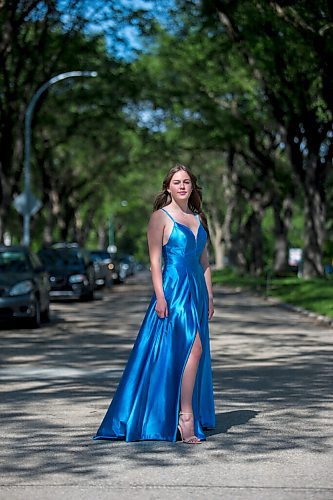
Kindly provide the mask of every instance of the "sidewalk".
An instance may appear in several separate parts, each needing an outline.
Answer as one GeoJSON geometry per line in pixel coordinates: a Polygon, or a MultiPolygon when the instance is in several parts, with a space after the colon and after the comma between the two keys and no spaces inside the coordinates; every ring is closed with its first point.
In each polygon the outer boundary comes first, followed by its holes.
{"type": "Polygon", "coordinates": [[[2,401],[0,498],[29,500],[68,499],[72,500],[127,499],[201,499],[246,500],[333,499],[332,374],[333,329],[301,315],[244,292],[215,288],[216,313],[211,325],[211,343],[216,404],[217,428],[208,434],[206,442],[198,446],[188,446],[181,443],[147,442],[133,443],[98,441],[91,440],[109,403],[145,312],[150,297],[147,276],[138,281],[117,287],[102,299],[91,304],[59,303],[55,305],[55,321],[38,331],[20,330],[1,330],[1,355],[2,401]]]}

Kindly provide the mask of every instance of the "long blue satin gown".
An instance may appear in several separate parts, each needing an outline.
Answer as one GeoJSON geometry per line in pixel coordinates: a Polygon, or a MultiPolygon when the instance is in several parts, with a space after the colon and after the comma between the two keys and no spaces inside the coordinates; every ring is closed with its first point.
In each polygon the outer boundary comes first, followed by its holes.
{"type": "Polygon", "coordinates": [[[194,432],[201,440],[205,439],[203,428],[210,429],[215,427],[215,419],[208,323],[208,294],[200,258],[207,239],[207,234],[197,215],[198,225],[197,235],[187,226],[177,222],[166,210],[161,209],[171,218],[174,224],[169,240],[162,248],[164,265],[162,274],[164,294],[168,305],[168,318],[160,319],[155,312],[156,298],[154,293],[150,303],[125,369],[113,399],[94,439],[123,439],[127,441],[150,440],[176,441],[181,388],[183,372],[197,333],[199,333],[202,346],[202,353],[197,372],[192,401],[194,418],[194,432]]]}

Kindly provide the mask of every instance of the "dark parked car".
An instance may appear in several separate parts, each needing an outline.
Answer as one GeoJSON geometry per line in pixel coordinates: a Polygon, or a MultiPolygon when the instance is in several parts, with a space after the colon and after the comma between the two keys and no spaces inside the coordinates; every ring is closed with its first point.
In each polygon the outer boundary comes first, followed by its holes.
{"type": "Polygon", "coordinates": [[[50,293],[50,297],[57,297],[61,298],[70,297],[87,300],[93,300],[94,296],[95,282],[95,273],[93,263],[88,252],[77,245],[77,244],[64,243],[52,245],[39,251],[38,254],[49,273],[50,284],[51,288],[50,293]]]}
{"type": "Polygon", "coordinates": [[[0,246],[0,319],[5,321],[16,319],[24,319],[32,327],[39,327],[42,320],[48,321],[49,317],[49,276],[41,262],[37,256],[24,247],[18,246],[0,246]]]}
{"type": "Polygon", "coordinates": [[[98,287],[102,287],[104,286],[111,287],[113,284],[114,272],[115,266],[112,261],[111,256],[108,251],[104,250],[90,250],[89,252],[95,268],[95,282],[98,287]]]}

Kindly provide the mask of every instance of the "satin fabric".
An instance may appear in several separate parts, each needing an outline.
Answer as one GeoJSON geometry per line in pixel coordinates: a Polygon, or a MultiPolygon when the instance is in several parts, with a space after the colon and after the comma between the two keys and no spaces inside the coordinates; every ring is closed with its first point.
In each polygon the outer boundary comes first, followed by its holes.
{"type": "Polygon", "coordinates": [[[198,228],[196,236],[189,227],[175,221],[166,210],[161,209],[171,218],[174,224],[169,240],[162,248],[164,265],[162,273],[164,294],[168,305],[168,318],[160,319],[155,312],[156,296],[153,295],[125,369],[113,399],[94,439],[123,439],[127,441],[150,440],[159,440],[176,441],[181,388],[183,372],[197,332],[199,333],[202,346],[202,354],[199,364],[193,394],[194,431],[201,440],[205,439],[203,429],[215,428],[215,419],[208,323],[208,294],[200,258],[206,243],[207,235],[198,217],[198,228]]]}

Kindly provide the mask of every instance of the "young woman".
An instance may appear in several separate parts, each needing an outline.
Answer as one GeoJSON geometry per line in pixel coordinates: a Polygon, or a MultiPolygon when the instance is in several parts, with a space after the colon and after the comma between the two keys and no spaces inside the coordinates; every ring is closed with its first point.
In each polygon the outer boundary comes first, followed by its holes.
{"type": "Polygon", "coordinates": [[[127,364],[115,395],[94,439],[123,439],[127,441],[148,440],[159,440],[176,441],[178,432],[183,442],[189,444],[199,444],[205,437],[203,430],[213,428],[215,423],[208,322],[213,316],[213,298],[210,269],[207,253],[208,228],[206,218],[201,209],[201,189],[197,186],[196,178],[185,166],[177,164],[170,170],[165,178],[162,190],[155,200],[153,213],[148,226],[148,241],[154,293],[127,364]],[[162,270],[162,256],[164,265],[162,270]]]}

